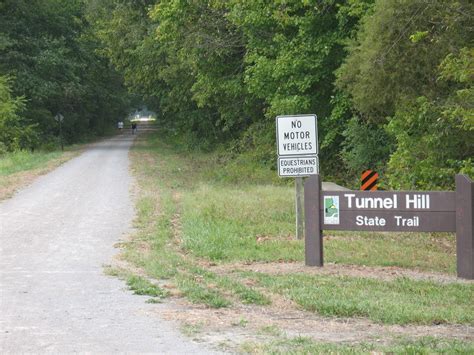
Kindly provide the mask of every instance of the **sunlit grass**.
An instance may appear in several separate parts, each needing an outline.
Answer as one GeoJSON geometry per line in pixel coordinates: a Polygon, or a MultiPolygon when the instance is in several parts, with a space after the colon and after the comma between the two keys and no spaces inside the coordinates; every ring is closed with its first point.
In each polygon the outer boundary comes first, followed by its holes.
{"type": "Polygon", "coordinates": [[[6,176],[12,174],[23,171],[34,169],[40,167],[44,165],[51,160],[59,158],[63,154],[61,151],[45,152],[35,152],[33,153],[29,151],[24,150],[15,152],[8,153],[0,157],[0,175],[6,176]]]}
{"type": "Polygon", "coordinates": [[[263,343],[247,342],[241,345],[240,352],[248,354],[333,354],[341,355],[348,354],[352,355],[359,354],[472,354],[474,351],[474,344],[458,340],[446,339],[431,337],[423,337],[416,340],[406,339],[399,339],[389,344],[372,343],[368,342],[353,344],[348,344],[328,343],[318,342],[308,337],[299,336],[294,338],[282,337],[267,343],[263,343]]]}
{"type": "MultiPolygon", "coordinates": [[[[132,163],[141,191],[137,204],[137,235],[125,250],[125,256],[153,278],[166,280],[174,285],[179,293],[193,302],[216,308],[234,306],[237,302],[264,306],[272,304],[272,297],[285,297],[303,309],[327,317],[366,318],[378,323],[389,324],[472,324],[474,320],[472,309],[473,285],[468,283],[426,281],[409,278],[384,279],[378,278],[284,273],[276,275],[240,272],[237,266],[257,262],[304,262],[304,241],[295,239],[294,187],[284,183],[276,183],[274,178],[262,178],[275,172],[255,172],[255,180],[246,167],[242,171],[243,179],[236,179],[240,173],[238,164],[226,165],[223,170],[218,153],[189,152],[177,142],[163,138],[157,133],[139,141],[132,151],[132,163]],[[206,269],[205,265],[216,265],[228,271],[218,272],[206,269]],[[236,269],[226,269],[229,263],[236,269]]],[[[326,263],[380,267],[397,267],[414,270],[453,274],[455,270],[455,239],[452,234],[430,233],[326,232],[324,243],[326,263]]],[[[429,344],[411,343],[384,348],[377,345],[358,346],[355,350],[374,349],[444,349],[440,343],[429,342],[429,344]]],[[[349,348],[321,344],[305,343],[301,349],[325,349],[346,352],[349,348]]],[[[449,342],[445,349],[468,349],[463,343],[449,342]]],[[[279,352],[286,347],[270,345],[261,349],[279,352]]],[[[292,349],[300,349],[299,345],[290,341],[292,349]]]]}
{"type": "Polygon", "coordinates": [[[258,281],[260,285],[286,296],[307,310],[321,315],[333,317],[366,317],[376,322],[390,324],[434,324],[453,323],[474,324],[474,315],[472,299],[474,292],[474,285],[453,283],[442,285],[436,282],[415,280],[404,277],[397,278],[393,280],[382,280],[358,277],[309,275],[300,274],[278,275],[270,275],[259,273],[246,274],[258,281]]]}

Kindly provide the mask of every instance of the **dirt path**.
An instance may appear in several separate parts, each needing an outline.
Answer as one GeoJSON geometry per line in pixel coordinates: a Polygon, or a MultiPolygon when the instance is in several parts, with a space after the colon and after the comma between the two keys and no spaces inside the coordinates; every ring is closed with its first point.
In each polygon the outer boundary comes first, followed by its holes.
{"type": "Polygon", "coordinates": [[[103,274],[103,265],[109,263],[116,251],[113,246],[122,236],[130,231],[133,214],[133,208],[129,195],[130,176],[128,170],[128,153],[132,140],[131,136],[124,135],[94,145],[83,154],[44,176],[9,200],[0,203],[0,353],[85,352],[110,353],[115,352],[196,353],[210,353],[207,349],[182,337],[176,329],[175,324],[161,319],[156,306],[145,304],[145,299],[133,295],[125,289],[123,282],[103,274]]]}

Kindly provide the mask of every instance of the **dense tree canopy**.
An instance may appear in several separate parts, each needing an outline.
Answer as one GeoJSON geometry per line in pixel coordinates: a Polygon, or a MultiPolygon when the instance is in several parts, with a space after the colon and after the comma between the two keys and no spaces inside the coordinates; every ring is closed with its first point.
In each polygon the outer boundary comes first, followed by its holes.
{"type": "Polygon", "coordinates": [[[258,163],[275,167],[275,115],[314,113],[318,115],[322,172],[326,177],[353,183],[364,169],[375,168],[382,174],[384,187],[407,188],[448,188],[453,186],[453,173],[473,173],[473,6],[470,0],[254,0],[70,0],[44,0],[32,2],[24,0],[1,0],[0,5],[0,104],[0,125],[7,121],[11,132],[2,136],[3,149],[25,148],[54,135],[56,127],[53,117],[60,110],[66,117],[70,140],[88,130],[99,131],[126,111],[130,96],[124,91],[122,83],[158,114],[160,125],[170,133],[183,136],[189,147],[212,148],[223,144],[231,154],[251,152],[258,163]],[[23,127],[21,135],[14,127],[23,127]]]}
{"type": "MultiPolygon", "coordinates": [[[[60,111],[64,116],[66,138],[71,142],[86,134],[103,132],[108,122],[117,120],[128,107],[126,91],[122,88],[121,77],[109,66],[107,58],[97,55],[98,42],[85,17],[85,3],[80,0],[63,1],[59,0],[41,0],[37,1],[19,0],[1,0],[0,5],[0,74],[11,77],[9,84],[13,97],[22,97],[21,114],[25,127],[34,127],[39,142],[45,143],[56,137],[57,125],[53,118],[60,111]]],[[[30,140],[24,144],[21,139],[15,146],[4,142],[8,149],[15,147],[25,148],[35,142],[30,140]]]]}
{"type": "Polygon", "coordinates": [[[470,1],[382,0],[375,3],[373,15],[365,17],[356,39],[350,46],[349,55],[339,70],[337,82],[339,88],[350,96],[352,119],[347,128],[344,156],[348,166],[361,170],[370,163],[386,173],[388,185],[399,188],[431,188],[452,186],[454,174],[458,172],[472,173],[474,152],[472,90],[474,76],[473,65],[473,24],[474,4],[470,1]],[[359,138],[363,135],[379,144],[372,147],[372,155],[366,153],[359,138]]]}

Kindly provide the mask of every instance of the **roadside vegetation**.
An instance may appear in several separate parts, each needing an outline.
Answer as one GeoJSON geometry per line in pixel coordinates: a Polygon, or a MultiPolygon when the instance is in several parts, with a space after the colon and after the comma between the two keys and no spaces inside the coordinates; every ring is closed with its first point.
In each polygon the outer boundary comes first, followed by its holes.
{"type": "Polygon", "coordinates": [[[51,150],[58,145],[58,137],[61,130],[65,144],[79,143],[87,137],[104,135],[111,127],[115,127],[119,119],[123,119],[130,109],[132,97],[123,86],[123,77],[111,67],[100,49],[100,44],[86,18],[86,2],[81,0],[46,0],[42,1],[14,0],[5,0],[0,3],[0,156],[8,153],[25,150],[51,150]],[[55,117],[60,112],[64,118],[61,129],[55,117]]]}
{"type": "Polygon", "coordinates": [[[109,137],[116,133],[111,127],[104,130],[102,135],[89,134],[84,136],[75,144],[66,145],[63,151],[59,149],[59,142],[55,142],[55,146],[50,145],[46,148],[31,151],[31,150],[20,149],[7,152],[0,152],[0,200],[11,197],[18,189],[26,186],[32,182],[36,177],[46,174],[81,153],[87,145],[105,137],[109,137]]]}
{"type": "Polygon", "coordinates": [[[369,354],[376,353],[399,354],[430,354],[437,353],[442,354],[446,353],[467,354],[474,352],[474,346],[470,345],[454,340],[441,340],[431,337],[427,337],[414,341],[403,339],[399,339],[398,344],[389,346],[365,343],[354,345],[348,345],[319,343],[307,337],[297,337],[290,339],[280,339],[267,344],[245,343],[242,347],[243,352],[261,354],[341,354],[369,354]]]}
{"type": "Polygon", "coordinates": [[[472,46],[474,3],[468,0],[364,0],[270,1],[227,0],[181,2],[172,0],[160,1],[96,1],[90,0],[88,18],[110,62],[124,76],[126,85],[148,101],[160,124],[174,134],[186,137],[185,144],[191,150],[202,149],[213,150],[223,145],[230,156],[252,155],[252,165],[260,166],[252,175],[275,166],[275,119],[277,115],[314,114],[318,116],[319,144],[321,171],[327,179],[355,188],[363,170],[372,169],[379,172],[382,187],[387,189],[453,189],[455,173],[474,174],[473,111],[474,86],[473,65],[474,51],[472,46]]]}
{"type": "Polygon", "coordinates": [[[222,347],[250,353],[310,353],[314,352],[361,353],[376,351],[403,353],[407,351],[420,352],[445,351],[467,353],[472,350],[472,331],[474,326],[473,283],[455,280],[455,241],[453,235],[436,233],[328,233],[325,242],[326,265],[323,269],[305,268],[303,242],[294,238],[294,190],[290,181],[274,179],[276,173],[264,170],[254,173],[255,178],[245,175],[246,169],[222,159],[219,153],[189,152],[180,140],[159,131],[145,137],[140,136],[131,153],[132,167],[138,183],[136,233],[124,246],[122,258],[134,266],[129,268],[120,262],[117,267],[117,274],[138,274],[167,292],[160,292],[159,298],[186,299],[204,312],[198,316],[192,313],[182,320],[186,329],[193,329],[193,337],[199,338],[209,332],[213,309],[229,313],[228,327],[261,335],[257,342],[242,340],[239,345],[223,342],[222,347]],[[360,336],[359,340],[347,343],[336,338],[321,342],[312,337],[310,328],[302,330],[299,338],[286,328],[294,315],[290,312],[299,312],[298,317],[319,322],[365,322],[381,329],[376,342],[373,334],[360,336]],[[432,337],[431,328],[444,330],[438,337],[432,337]],[[285,324],[278,323],[279,317],[289,319],[285,324]]]}
{"type": "Polygon", "coordinates": [[[34,153],[27,151],[17,151],[17,152],[6,154],[0,158],[0,175],[5,176],[17,173],[22,171],[26,171],[38,168],[48,163],[49,161],[57,159],[63,155],[61,151],[34,153]]]}
{"type": "Polygon", "coordinates": [[[40,175],[46,174],[81,152],[81,145],[74,145],[66,148],[64,152],[59,150],[49,151],[39,151],[33,152],[25,150],[21,150],[0,155],[0,200],[11,197],[17,189],[21,188],[27,185],[40,175]]]}

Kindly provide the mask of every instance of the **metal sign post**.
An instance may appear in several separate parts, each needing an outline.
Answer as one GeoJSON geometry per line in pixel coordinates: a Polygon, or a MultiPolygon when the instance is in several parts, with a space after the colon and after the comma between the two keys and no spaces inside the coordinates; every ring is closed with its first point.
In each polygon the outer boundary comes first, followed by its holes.
{"type": "Polygon", "coordinates": [[[321,184],[319,174],[309,178],[305,183],[305,220],[306,228],[305,247],[306,265],[313,266],[323,266],[323,230],[378,231],[419,232],[456,232],[457,258],[457,264],[458,276],[469,279],[474,279],[474,247],[473,224],[474,183],[465,175],[456,175],[456,191],[379,191],[375,192],[367,191],[321,191],[321,184]]]}
{"type": "Polygon", "coordinates": [[[296,211],[295,209],[296,215],[296,239],[302,239],[303,237],[304,218],[303,213],[304,213],[303,200],[304,189],[303,188],[303,177],[295,177],[295,201],[296,211]]]}
{"type": "Polygon", "coordinates": [[[318,147],[317,122],[317,115],[295,115],[293,116],[279,116],[276,118],[278,157],[278,172],[280,177],[295,177],[295,194],[296,216],[296,235],[297,239],[302,239],[304,234],[303,199],[303,177],[314,175],[319,173],[318,147]]]}
{"type": "Polygon", "coordinates": [[[62,130],[62,123],[64,119],[64,116],[60,113],[59,113],[54,117],[57,122],[59,122],[59,134],[60,138],[61,150],[64,151],[63,137],[62,130]]]}

